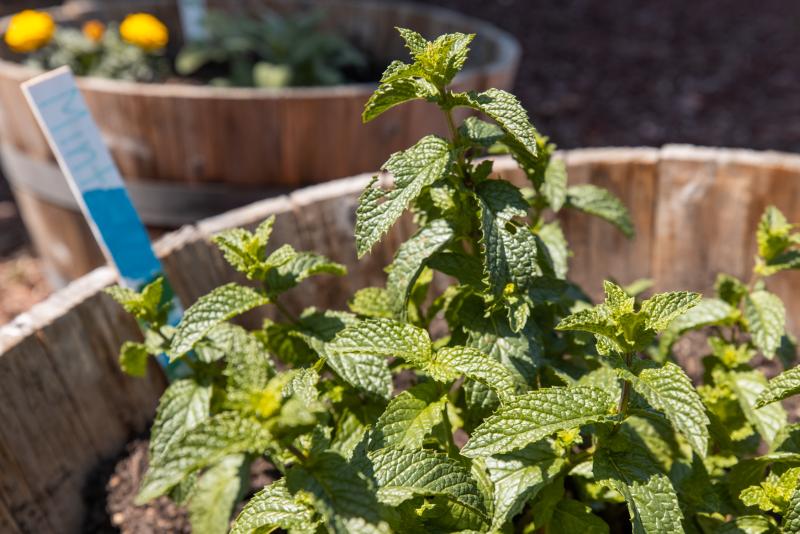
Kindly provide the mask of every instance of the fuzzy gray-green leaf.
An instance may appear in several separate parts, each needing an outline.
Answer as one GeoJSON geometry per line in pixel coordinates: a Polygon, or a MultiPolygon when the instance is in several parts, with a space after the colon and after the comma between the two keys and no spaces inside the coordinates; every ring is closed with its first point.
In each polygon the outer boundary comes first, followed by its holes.
{"type": "Polygon", "coordinates": [[[233,283],[229,283],[213,290],[199,299],[187,309],[181,321],[173,338],[169,352],[170,358],[176,358],[191,350],[195,344],[215,326],[238,315],[257,307],[268,303],[269,299],[259,293],[254,289],[233,283]]]}
{"type": "Polygon", "coordinates": [[[578,387],[565,388],[555,387],[537,390],[511,399],[475,430],[461,452],[468,457],[486,456],[503,453],[519,449],[561,430],[569,429],[592,423],[609,420],[614,411],[614,402],[606,392],[596,387],[578,387]]]}
{"type": "Polygon", "coordinates": [[[386,170],[394,175],[394,188],[388,192],[376,186],[377,176],[369,185],[362,195],[356,213],[356,241],[359,258],[367,253],[373,246],[391,227],[410,203],[418,197],[424,187],[445,176],[452,162],[452,157],[448,143],[444,139],[431,135],[423,138],[409,149],[393,154],[385,165],[386,170]]]}

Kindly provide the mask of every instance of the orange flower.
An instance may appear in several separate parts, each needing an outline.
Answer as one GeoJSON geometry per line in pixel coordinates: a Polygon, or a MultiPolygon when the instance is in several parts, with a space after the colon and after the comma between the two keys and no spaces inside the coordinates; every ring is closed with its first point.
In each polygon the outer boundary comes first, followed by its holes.
{"type": "Polygon", "coordinates": [[[82,33],[90,40],[94,42],[99,42],[102,38],[105,32],[105,25],[99,20],[94,19],[88,21],[83,24],[82,29],[82,33]]]}

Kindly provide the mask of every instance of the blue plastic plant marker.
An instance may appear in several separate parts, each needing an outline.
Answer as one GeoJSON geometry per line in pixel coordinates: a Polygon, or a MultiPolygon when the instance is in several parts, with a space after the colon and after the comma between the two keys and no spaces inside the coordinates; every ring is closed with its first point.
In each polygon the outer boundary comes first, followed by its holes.
{"type": "MultiPolygon", "coordinates": [[[[164,276],[162,265],[153,251],[149,237],[129,197],[119,172],[105,144],[68,67],[62,67],[32,79],[22,84],[23,91],[70,187],[106,257],[119,273],[122,285],[138,291],[159,276],[164,276]]],[[[164,294],[165,303],[171,301],[170,324],[177,324],[182,314],[182,307],[165,277],[164,294]]],[[[172,379],[176,373],[176,367],[170,364],[166,355],[161,355],[158,360],[172,379]]]]}
{"type": "Polygon", "coordinates": [[[206,0],[179,0],[178,2],[181,24],[185,41],[202,41],[207,37],[205,25],[206,11],[206,0]]]}

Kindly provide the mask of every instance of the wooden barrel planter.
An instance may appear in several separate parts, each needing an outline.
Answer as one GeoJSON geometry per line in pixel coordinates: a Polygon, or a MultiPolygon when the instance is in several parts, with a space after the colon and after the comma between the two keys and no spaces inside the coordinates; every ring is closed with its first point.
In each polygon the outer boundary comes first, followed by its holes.
{"type": "MultiPolygon", "coordinates": [[[[146,428],[165,382],[156,368],[151,368],[146,379],[131,379],[121,374],[115,360],[122,341],[139,337],[135,322],[101,291],[116,280],[114,273],[105,266],[78,280],[0,330],[0,487],[0,532],[77,533],[86,507],[80,494],[87,475],[99,461],[120,451],[130,437],[146,428]]],[[[670,146],[660,149],[596,149],[563,152],[573,183],[590,183],[610,188],[630,207],[638,238],[629,242],[607,223],[579,213],[564,214],[563,223],[574,252],[570,276],[597,298],[603,278],[612,277],[625,284],[646,276],[655,279],[656,290],[689,289],[709,292],[718,271],[746,277],[753,262],[755,225],[766,204],[775,204],[793,221],[800,221],[800,155],[670,146]]],[[[334,281],[319,278],[288,295],[287,305],[297,310],[304,306],[341,307],[356,288],[381,283],[396,245],[414,230],[407,219],[396,226],[371,255],[358,263],[353,238],[354,210],[368,174],[303,189],[287,196],[262,201],[192,225],[163,237],[155,246],[179,296],[188,304],[213,287],[236,278],[208,237],[224,229],[241,226],[252,227],[271,214],[276,216],[273,247],[284,243],[325,254],[349,267],[348,277],[334,281]]],[[[782,274],[770,280],[770,287],[786,301],[791,331],[798,332],[800,313],[800,272],[782,274]]],[[[514,180],[523,180],[512,161],[500,157],[494,169],[514,180]]]]}
{"type": "MultiPolygon", "coordinates": [[[[224,88],[184,84],[144,84],[85,77],[78,84],[127,183],[134,203],[148,227],[173,228],[297,187],[378,169],[389,152],[406,148],[427,133],[446,131],[445,121],[422,102],[391,110],[374,122],[363,126],[359,113],[377,84],[356,84],[328,87],[274,89],[224,88]]],[[[15,191],[23,218],[56,283],[73,279],[104,261],[63,180],[43,136],[36,127],[18,85],[37,73],[17,63],[7,50],[0,64],[0,153],[4,170],[15,191]]],[[[279,12],[320,8],[327,14],[323,26],[349,38],[359,48],[374,54],[377,65],[408,56],[394,26],[409,26],[429,37],[453,31],[477,32],[468,66],[455,83],[457,89],[511,88],[521,49],[511,36],[484,22],[449,11],[418,4],[348,0],[209,0],[209,8],[256,12],[264,6],[279,12]]],[[[52,12],[60,23],[77,24],[89,19],[120,20],[129,12],[152,12],[168,24],[176,48],[182,40],[175,0],[105,0],[92,2],[72,2],[52,12]]]]}

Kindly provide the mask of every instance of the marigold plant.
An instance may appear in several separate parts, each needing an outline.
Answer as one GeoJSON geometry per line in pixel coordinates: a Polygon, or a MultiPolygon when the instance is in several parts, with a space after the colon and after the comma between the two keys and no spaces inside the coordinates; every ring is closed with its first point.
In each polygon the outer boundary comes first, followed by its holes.
{"type": "Polygon", "coordinates": [[[36,51],[52,41],[56,27],[51,16],[47,13],[33,10],[25,10],[11,17],[4,39],[8,46],[16,52],[25,53],[36,51]]]}
{"type": "Polygon", "coordinates": [[[146,51],[151,52],[163,49],[167,45],[169,38],[168,28],[158,19],[152,15],[147,13],[136,13],[127,16],[120,25],[119,29],[121,37],[127,42],[135,45],[146,51]]]}

